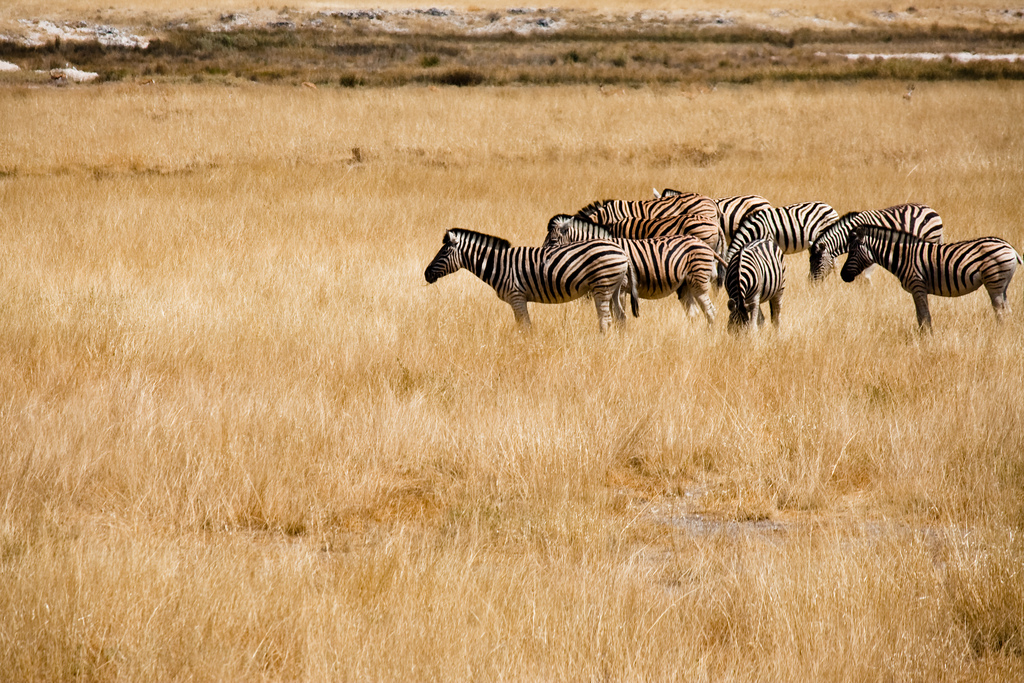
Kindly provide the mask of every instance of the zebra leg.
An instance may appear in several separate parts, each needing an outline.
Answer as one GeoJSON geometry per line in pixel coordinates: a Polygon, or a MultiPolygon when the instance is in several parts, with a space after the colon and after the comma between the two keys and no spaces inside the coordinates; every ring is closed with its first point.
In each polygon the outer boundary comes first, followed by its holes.
{"type": "Polygon", "coordinates": [[[778,328],[780,323],[781,301],[783,292],[781,290],[769,299],[769,303],[771,320],[774,327],[778,328]]]}
{"type": "Polygon", "coordinates": [[[677,290],[678,299],[683,306],[687,313],[688,317],[695,317],[698,313],[697,301],[690,285],[685,284],[677,290]]]}
{"type": "Polygon", "coordinates": [[[914,291],[912,293],[915,305],[917,319],[920,329],[930,331],[932,326],[928,304],[927,293],[922,291],[914,291]]]}
{"type": "Polygon", "coordinates": [[[611,305],[610,300],[612,297],[610,291],[604,291],[598,292],[594,291],[593,296],[598,317],[599,330],[602,335],[606,333],[612,318],[610,309],[611,305]]]}
{"type": "Polygon", "coordinates": [[[1007,293],[1009,280],[1001,290],[993,289],[986,287],[994,310],[997,318],[1001,322],[1004,318],[1004,314],[1009,311],[1007,293]]]}
{"type": "Polygon", "coordinates": [[[626,321],[626,316],[621,302],[622,288],[622,282],[614,287],[610,301],[611,309],[611,313],[617,325],[623,326],[626,321]]]}
{"type": "Polygon", "coordinates": [[[696,298],[700,305],[700,306],[704,313],[709,326],[713,326],[716,312],[715,308],[707,291],[702,293],[696,297],[696,298]]]}
{"type": "Polygon", "coordinates": [[[528,311],[526,299],[520,296],[514,296],[507,302],[511,305],[517,323],[520,329],[525,331],[530,329],[531,323],[528,311]]]}

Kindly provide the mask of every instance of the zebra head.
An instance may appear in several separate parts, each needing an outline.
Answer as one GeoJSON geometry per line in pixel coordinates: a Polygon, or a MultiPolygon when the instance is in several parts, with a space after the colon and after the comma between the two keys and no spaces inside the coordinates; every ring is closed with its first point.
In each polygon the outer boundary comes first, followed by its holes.
{"type": "Polygon", "coordinates": [[[841,277],[844,282],[852,282],[858,275],[875,262],[875,256],[863,239],[863,229],[858,228],[850,231],[847,245],[848,257],[841,270],[841,277]]]}
{"type": "Polygon", "coordinates": [[[559,214],[550,219],[547,230],[547,235],[543,243],[542,248],[547,249],[563,246],[571,242],[569,231],[573,221],[573,217],[565,214],[559,214]]]}
{"type": "Polygon", "coordinates": [[[810,257],[809,277],[812,283],[822,282],[830,272],[831,273],[835,266],[835,261],[834,257],[827,247],[813,242],[809,249],[810,257]]]}
{"type": "Polygon", "coordinates": [[[460,234],[450,229],[445,234],[441,248],[425,270],[425,280],[431,284],[443,277],[459,270],[463,265],[463,253],[459,246],[460,234]]]}

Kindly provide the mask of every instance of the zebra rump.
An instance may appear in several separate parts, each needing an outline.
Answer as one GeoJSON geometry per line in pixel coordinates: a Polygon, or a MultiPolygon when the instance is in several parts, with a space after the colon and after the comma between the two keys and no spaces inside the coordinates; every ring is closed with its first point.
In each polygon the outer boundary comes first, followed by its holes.
{"type": "Polygon", "coordinates": [[[736,331],[742,327],[752,328],[764,324],[764,318],[760,304],[768,300],[773,324],[778,327],[785,281],[785,270],[782,250],[772,238],[765,237],[741,246],[729,262],[725,276],[725,286],[729,296],[728,306],[730,311],[729,326],[730,331],[736,331]]]}

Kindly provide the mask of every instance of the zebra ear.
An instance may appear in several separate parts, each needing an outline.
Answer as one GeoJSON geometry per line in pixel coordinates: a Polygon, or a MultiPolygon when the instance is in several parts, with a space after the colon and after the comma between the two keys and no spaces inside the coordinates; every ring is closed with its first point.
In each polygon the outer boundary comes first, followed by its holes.
{"type": "Polygon", "coordinates": [[[661,195],[657,189],[658,188],[653,188],[652,187],[654,196],[656,199],[661,198],[661,195]]]}

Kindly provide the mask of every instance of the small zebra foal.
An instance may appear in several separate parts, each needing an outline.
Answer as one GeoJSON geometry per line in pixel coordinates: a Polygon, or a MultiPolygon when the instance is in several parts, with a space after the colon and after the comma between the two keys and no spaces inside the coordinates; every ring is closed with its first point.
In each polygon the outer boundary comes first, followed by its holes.
{"type": "Polygon", "coordinates": [[[717,262],[724,263],[719,255],[703,241],[692,236],[680,235],[635,239],[615,237],[607,228],[583,219],[563,214],[553,217],[548,223],[548,234],[542,246],[547,249],[586,240],[607,239],[619,245],[630,259],[639,297],[646,299],[659,299],[675,292],[690,315],[695,315],[698,303],[710,326],[714,322],[715,308],[709,297],[710,284],[717,262]]]}
{"type": "Polygon", "coordinates": [[[730,298],[728,304],[730,315],[728,327],[731,332],[763,325],[764,319],[760,304],[768,300],[773,326],[778,327],[785,282],[785,269],[782,250],[772,237],[765,237],[746,244],[739,248],[730,261],[726,270],[725,285],[730,298]]]}
{"type": "Polygon", "coordinates": [[[617,319],[624,320],[625,316],[621,309],[620,294],[623,285],[629,285],[633,316],[639,315],[636,286],[628,257],[618,245],[609,241],[582,242],[551,250],[529,247],[512,247],[507,240],[482,233],[461,229],[450,229],[445,234],[441,248],[424,272],[426,282],[431,283],[464,267],[492,287],[500,298],[512,307],[517,323],[524,329],[531,327],[527,303],[566,303],[589,293],[593,295],[601,334],[607,331],[614,307],[617,319]]]}
{"type": "Polygon", "coordinates": [[[1006,293],[1018,264],[1024,263],[1020,255],[1010,244],[1000,238],[988,237],[946,244],[928,242],[910,234],[875,225],[864,225],[851,230],[848,240],[848,257],[841,271],[842,280],[849,283],[861,272],[875,262],[898,277],[902,287],[913,296],[919,326],[923,329],[931,329],[931,318],[928,305],[928,294],[956,298],[985,286],[997,317],[1001,320],[1008,307],[1006,293]]]}

